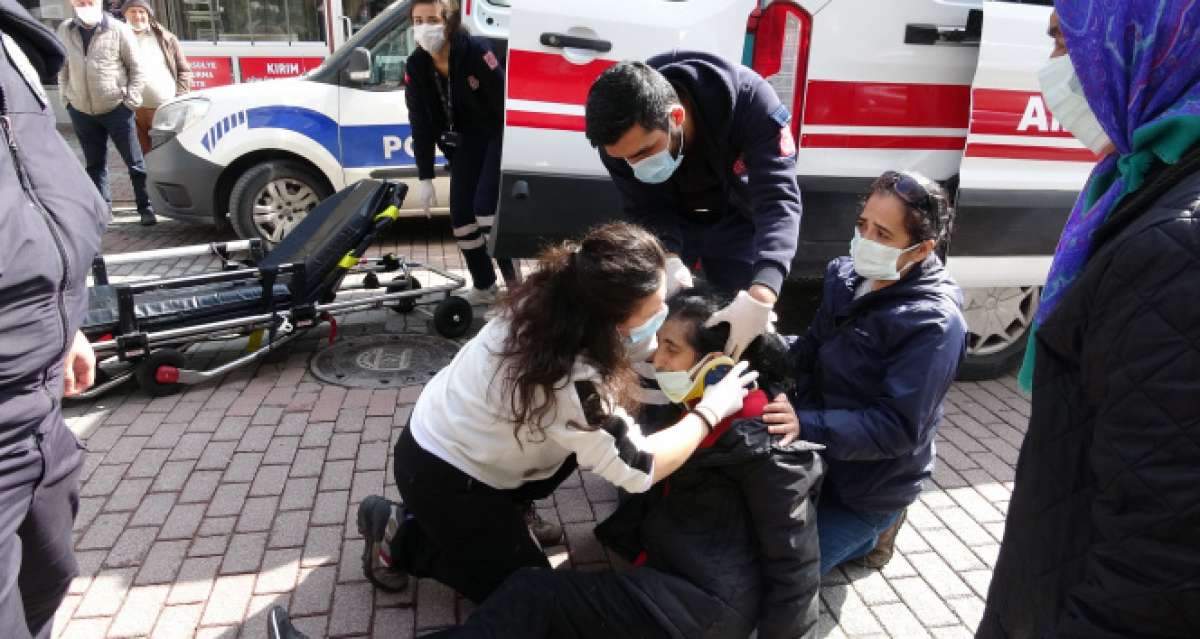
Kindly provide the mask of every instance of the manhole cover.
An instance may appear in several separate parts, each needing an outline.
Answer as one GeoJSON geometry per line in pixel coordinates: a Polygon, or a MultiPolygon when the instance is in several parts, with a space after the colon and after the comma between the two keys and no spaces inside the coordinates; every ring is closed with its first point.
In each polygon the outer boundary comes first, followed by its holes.
{"type": "Polygon", "coordinates": [[[454,342],[434,336],[411,334],[381,334],[343,339],[333,346],[318,353],[311,361],[311,370],[316,377],[328,383],[357,388],[395,388],[423,384],[452,360],[460,346],[454,342]]]}

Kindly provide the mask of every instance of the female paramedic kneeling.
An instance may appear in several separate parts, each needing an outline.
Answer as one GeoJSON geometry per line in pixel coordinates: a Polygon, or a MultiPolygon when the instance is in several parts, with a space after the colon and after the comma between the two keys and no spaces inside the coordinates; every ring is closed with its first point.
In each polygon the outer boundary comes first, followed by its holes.
{"type": "MultiPolygon", "coordinates": [[[[776,334],[766,334],[753,341],[743,356],[760,375],[762,385],[742,399],[738,412],[719,423],[678,471],[646,492],[630,496],[595,531],[600,541],[636,565],[619,573],[578,572],[537,567],[519,569],[470,616],[465,625],[432,636],[476,639],[505,637],[540,638],[692,637],[743,639],[757,629],[759,639],[792,639],[816,635],[818,616],[819,567],[815,501],[822,473],[821,459],[806,441],[783,446],[780,438],[770,435],[762,417],[768,394],[787,390],[790,369],[787,344],[776,334]]],[[[722,353],[730,331],[727,324],[705,329],[704,323],[729,301],[700,286],[675,294],[668,303],[669,313],[658,334],[659,346],[653,359],[661,387],[673,403],[656,425],[671,427],[735,364],[722,353]]],[[[269,617],[274,639],[299,639],[282,609],[274,609],[269,617]]]]}
{"type": "MultiPolygon", "coordinates": [[[[504,108],[504,68],[485,40],[471,36],[461,26],[461,13],[455,0],[413,0],[410,12],[417,49],[407,58],[405,71],[406,99],[413,137],[413,150],[419,174],[417,197],[427,212],[437,204],[433,183],[435,146],[440,149],[450,163],[450,211],[454,234],[474,284],[463,296],[473,304],[491,304],[497,294],[496,276],[486,245],[498,200],[504,108]]],[[[498,264],[507,284],[516,284],[515,268],[511,259],[499,259],[498,264]]]]}
{"type": "Polygon", "coordinates": [[[826,445],[827,475],[818,510],[822,575],[849,559],[877,569],[888,562],[906,507],[915,500],[934,465],[934,434],[941,418],[943,401],[965,351],[965,323],[961,310],[963,296],[934,251],[948,234],[952,215],[944,189],[931,180],[916,173],[888,171],[875,181],[858,218],[850,256],[833,260],[827,269],[821,306],[807,333],[794,341],[791,350],[798,384],[792,394],[803,440],[826,445]]]}
{"type": "Polygon", "coordinates": [[[757,377],[740,364],[726,382],[709,388],[698,405],[673,426],[646,438],[621,405],[636,380],[629,360],[646,357],[653,349],[655,333],[665,316],[665,255],[657,240],[640,227],[614,223],[592,230],[577,244],[567,243],[544,251],[538,270],[504,299],[498,314],[425,387],[395,448],[395,474],[402,505],[372,495],[359,504],[358,524],[365,541],[364,572],[376,586],[393,591],[405,586],[408,574],[437,579],[479,603],[518,567],[550,565],[522,518],[524,501],[547,497],[579,464],[629,492],[642,492],[677,469],[716,423],[738,410],[747,391],[742,387],[757,377]]]}

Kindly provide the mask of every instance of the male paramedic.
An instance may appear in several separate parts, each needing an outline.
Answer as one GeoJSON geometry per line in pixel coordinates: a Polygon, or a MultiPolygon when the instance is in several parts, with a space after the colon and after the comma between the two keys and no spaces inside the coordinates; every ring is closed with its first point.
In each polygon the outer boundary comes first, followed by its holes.
{"type": "Polygon", "coordinates": [[[795,175],[795,146],[789,124],[791,115],[769,84],[753,70],[703,52],[674,51],[650,58],[646,63],[623,61],[603,72],[592,85],[586,101],[586,134],[618,187],[625,216],[655,232],[670,254],[667,265],[669,293],[692,284],[690,267],[698,264],[708,282],[736,297],[732,304],[709,319],[709,325],[727,321],[732,326],[726,350],[735,357],[771,323],[772,310],[794,257],[801,218],[800,194],[795,175]]]}
{"type": "Polygon", "coordinates": [[[82,393],[94,380],[95,361],[91,346],[78,329],[87,307],[86,278],[110,215],[108,207],[55,127],[55,113],[43,89],[63,64],[67,53],[55,36],[15,0],[0,0],[0,136],[5,145],[0,152],[0,635],[7,639],[50,638],[54,615],[78,570],[73,548],[72,529],[77,510],[82,447],[61,416],[61,396],[82,393]]]}

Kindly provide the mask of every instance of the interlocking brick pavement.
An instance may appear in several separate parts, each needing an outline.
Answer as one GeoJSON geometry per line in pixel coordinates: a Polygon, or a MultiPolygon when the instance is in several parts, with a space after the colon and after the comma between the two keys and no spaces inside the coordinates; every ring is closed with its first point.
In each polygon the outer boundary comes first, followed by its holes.
{"type": "MultiPolygon", "coordinates": [[[[88,445],[75,538],[81,570],[56,618],[55,637],[263,637],[265,611],[276,602],[288,606],[300,627],[315,636],[409,637],[465,619],[473,607],[442,585],[418,579],[402,594],[373,593],[357,565],[362,542],[354,526],[354,509],[365,495],[382,492],[396,498],[389,455],[420,388],[384,391],[350,390],[320,383],[306,369],[310,354],[325,343],[319,330],[250,370],[235,371],[217,382],[154,400],[130,385],[97,399],[67,405],[68,422],[88,445]]],[[[978,623],[1012,488],[1013,463],[1030,407],[1011,377],[996,381],[955,384],[948,397],[946,418],[937,437],[940,464],[897,539],[897,555],[883,571],[838,568],[821,587],[821,637],[968,637],[978,623]]],[[[546,550],[553,564],[563,569],[609,570],[610,559],[590,530],[615,508],[616,490],[586,471],[570,478],[552,497],[537,504],[542,515],[566,525],[567,545],[546,550]]],[[[374,248],[461,270],[461,263],[445,220],[406,220],[374,248]]],[[[215,230],[165,220],[150,230],[119,216],[104,238],[104,251],[113,252],[219,240],[215,230]]],[[[178,275],[211,267],[212,261],[189,259],[113,269],[115,278],[178,275]]],[[[381,310],[345,319],[341,334],[400,329],[400,317],[381,310]]],[[[237,344],[201,349],[196,356],[218,360],[236,354],[237,344]]]]}

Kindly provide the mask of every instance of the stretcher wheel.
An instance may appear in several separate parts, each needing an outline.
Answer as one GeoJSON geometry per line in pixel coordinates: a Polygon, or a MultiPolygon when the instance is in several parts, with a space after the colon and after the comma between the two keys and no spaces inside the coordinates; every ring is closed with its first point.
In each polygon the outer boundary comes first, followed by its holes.
{"type": "Polygon", "coordinates": [[[473,311],[469,302],[461,297],[451,296],[438,303],[433,314],[434,327],[437,332],[444,337],[453,339],[463,336],[470,328],[473,318],[473,311]]]}
{"type": "Polygon", "coordinates": [[[164,348],[153,352],[138,363],[135,374],[139,386],[150,396],[159,397],[178,392],[180,385],[178,381],[178,372],[185,362],[184,356],[180,351],[169,348],[164,348]]]}
{"type": "MultiPolygon", "coordinates": [[[[402,276],[395,277],[387,286],[385,291],[390,294],[405,291],[421,289],[421,284],[417,278],[413,276],[402,276]]],[[[416,296],[397,300],[396,306],[392,307],[395,312],[405,314],[412,312],[415,308],[416,304],[416,296]]]]}

